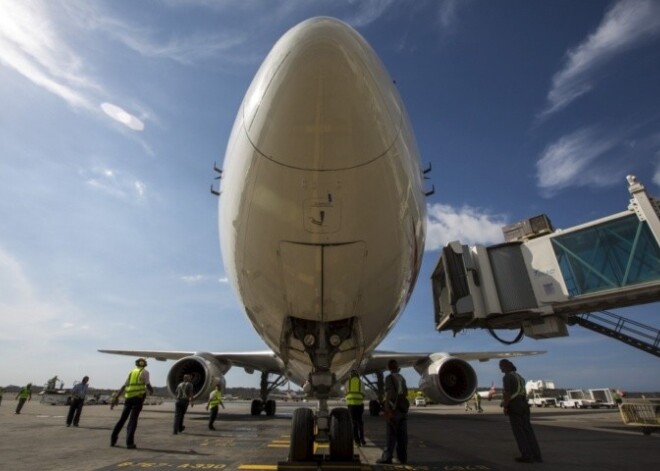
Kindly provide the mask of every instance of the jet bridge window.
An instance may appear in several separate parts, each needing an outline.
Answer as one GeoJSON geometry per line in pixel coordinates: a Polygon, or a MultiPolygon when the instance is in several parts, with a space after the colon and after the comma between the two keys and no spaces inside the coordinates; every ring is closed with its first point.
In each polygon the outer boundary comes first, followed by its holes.
{"type": "Polygon", "coordinates": [[[556,236],[552,240],[552,245],[570,296],[574,296],[627,286],[660,279],[660,249],[647,223],[638,219],[636,215],[630,215],[578,231],[556,236]]]}

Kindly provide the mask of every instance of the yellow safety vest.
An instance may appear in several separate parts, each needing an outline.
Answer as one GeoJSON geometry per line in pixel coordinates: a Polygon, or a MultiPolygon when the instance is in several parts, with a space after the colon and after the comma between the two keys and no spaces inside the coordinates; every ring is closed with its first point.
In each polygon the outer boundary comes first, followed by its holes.
{"type": "Polygon", "coordinates": [[[19,395],[18,394],[19,399],[27,399],[31,394],[31,390],[24,387],[20,390],[19,395]]]}
{"type": "Polygon", "coordinates": [[[146,385],[141,379],[141,374],[144,368],[139,368],[139,367],[132,370],[129,374],[128,379],[128,383],[124,390],[124,397],[127,399],[134,397],[146,395],[146,385]]]}
{"type": "Polygon", "coordinates": [[[349,381],[347,387],[346,401],[347,405],[359,405],[363,403],[364,399],[364,395],[362,391],[362,383],[359,377],[352,377],[349,381]]]}
{"type": "Polygon", "coordinates": [[[222,395],[221,391],[216,390],[214,391],[213,391],[209,400],[209,408],[219,407],[218,406],[222,399],[222,395]]]}
{"type": "Polygon", "coordinates": [[[515,372],[511,372],[511,373],[514,377],[516,380],[517,384],[517,388],[515,393],[511,395],[510,399],[508,400],[512,400],[515,398],[519,396],[526,397],[525,384],[524,378],[523,378],[515,372]]]}

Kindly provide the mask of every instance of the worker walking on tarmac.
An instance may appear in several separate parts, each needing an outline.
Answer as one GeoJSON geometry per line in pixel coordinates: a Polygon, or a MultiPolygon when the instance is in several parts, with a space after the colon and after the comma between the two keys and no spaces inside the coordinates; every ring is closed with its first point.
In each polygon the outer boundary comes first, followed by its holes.
{"type": "Polygon", "coordinates": [[[217,383],[215,389],[210,394],[206,409],[210,411],[210,415],[209,419],[208,428],[211,430],[215,430],[214,423],[217,417],[218,413],[219,405],[224,409],[225,407],[222,401],[222,397],[221,384],[217,383]]]}
{"type": "Polygon", "coordinates": [[[31,389],[32,384],[28,383],[25,387],[22,388],[16,396],[18,402],[15,413],[20,414],[23,407],[26,401],[31,401],[32,392],[31,389]]]}
{"type": "Polygon", "coordinates": [[[542,462],[541,452],[533,430],[531,425],[530,416],[530,408],[527,400],[525,386],[525,379],[516,372],[516,368],[512,362],[506,359],[499,361],[500,370],[504,373],[503,382],[503,399],[501,404],[504,414],[508,416],[510,421],[514,436],[518,446],[521,456],[515,458],[516,461],[525,463],[542,462]]]}
{"type": "Polygon", "coordinates": [[[407,398],[408,391],[405,379],[399,372],[398,362],[394,359],[388,361],[388,368],[390,373],[385,379],[385,394],[383,415],[386,421],[386,447],[382,455],[381,459],[377,460],[377,464],[392,464],[392,460],[395,449],[399,463],[405,465],[407,462],[407,446],[408,442],[407,425],[407,416],[410,404],[407,398]]]}
{"type": "Polygon", "coordinates": [[[0,405],[1,405],[4,392],[4,388],[2,387],[0,387],[0,405]]]}
{"type": "Polygon", "coordinates": [[[364,425],[362,417],[364,410],[364,400],[363,385],[358,371],[354,369],[350,373],[350,377],[345,387],[346,393],[345,399],[352,420],[353,436],[355,444],[359,447],[367,444],[364,437],[364,425]]]}
{"type": "Polygon", "coordinates": [[[189,406],[193,407],[193,386],[191,382],[191,376],[187,374],[183,376],[183,381],[179,383],[175,391],[176,400],[175,405],[175,413],[173,429],[173,434],[175,435],[185,430],[185,426],[183,424],[185,414],[189,406]]]}
{"type": "Polygon", "coordinates": [[[112,406],[116,405],[119,397],[123,392],[124,396],[124,408],[121,416],[119,420],[116,424],[111,435],[111,446],[115,447],[119,434],[128,418],[126,445],[127,449],[135,449],[136,445],[134,439],[139,417],[147,391],[153,395],[153,389],[150,383],[149,372],[144,368],[148,365],[144,358],[140,358],[135,361],[136,367],[129,374],[125,384],[121,386],[113,403],[112,406]]]}
{"type": "Polygon", "coordinates": [[[73,423],[73,427],[78,427],[82,410],[87,392],[89,378],[88,376],[84,376],[81,382],[75,385],[72,390],[70,396],[70,401],[71,401],[66,421],[66,426],[69,427],[73,423]]]}

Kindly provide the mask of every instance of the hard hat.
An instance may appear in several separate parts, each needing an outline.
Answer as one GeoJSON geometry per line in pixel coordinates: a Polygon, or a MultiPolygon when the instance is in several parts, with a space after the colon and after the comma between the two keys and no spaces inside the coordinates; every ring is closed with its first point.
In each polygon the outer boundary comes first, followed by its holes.
{"type": "Polygon", "coordinates": [[[145,358],[138,358],[135,363],[137,365],[135,366],[145,367],[147,366],[147,362],[145,358]]]}

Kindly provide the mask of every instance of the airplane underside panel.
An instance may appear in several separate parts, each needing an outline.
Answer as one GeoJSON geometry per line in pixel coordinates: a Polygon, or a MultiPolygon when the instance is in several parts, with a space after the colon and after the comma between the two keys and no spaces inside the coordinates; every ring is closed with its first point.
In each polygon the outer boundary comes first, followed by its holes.
{"type": "Polygon", "coordinates": [[[358,242],[333,245],[318,245],[280,242],[280,256],[286,297],[290,312],[297,317],[324,322],[333,321],[351,317],[358,306],[362,289],[361,276],[366,256],[366,243],[358,242]]]}
{"type": "Polygon", "coordinates": [[[318,245],[281,242],[279,250],[288,309],[287,325],[282,334],[280,350],[285,358],[305,364],[311,359],[316,368],[326,369],[348,363],[361,356],[363,344],[359,321],[354,312],[359,309],[362,290],[361,275],[367,252],[365,242],[360,242],[332,245],[318,245]],[[338,271],[337,267],[345,268],[338,271]]]}

